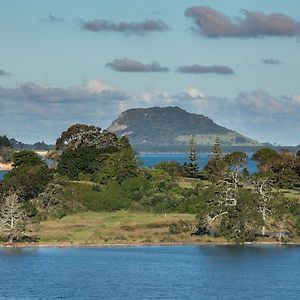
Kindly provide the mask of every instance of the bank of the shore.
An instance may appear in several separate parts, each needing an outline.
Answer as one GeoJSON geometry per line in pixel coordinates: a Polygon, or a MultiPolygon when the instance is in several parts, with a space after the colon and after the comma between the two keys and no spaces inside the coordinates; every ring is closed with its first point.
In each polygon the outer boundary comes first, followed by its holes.
{"type": "Polygon", "coordinates": [[[0,171],[10,171],[12,168],[12,164],[8,164],[0,163],[0,171]]]}
{"type": "Polygon", "coordinates": [[[0,248],[89,248],[87,247],[96,248],[119,247],[143,247],[164,246],[168,247],[169,246],[232,246],[236,245],[259,246],[300,246],[300,242],[291,242],[285,243],[278,241],[259,241],[242,243],[240,244],[235,242],[225,241],[215,241],[210,241],[186,242],[171,242],[161,243],[163,242],[155,243],[135,243],[133,242],[123,243],[66,243],[62,242],[58,243],[35,243],[37,242],[29,243],[1,243],[0,248]]]}
{"type": "MultiPolygon", "coordinates": [[[[32,237],[32,241],[12,244],[6,243],[0,243],[1,247],[98,247],[121,246],[151,246],[164,245],[168,246],[177,245],[230,245],[237,244],[233,241],[228,241],[223,237],[214,237],[205,235],[199,236],[191,235],[191,232],[182,232],[176,233],[170,232],[170,225],[176,223],[181,219],[196,226],[195,214],[170,213],[164,214],[145,212],[123,211],[117,211],[115,212],[86,212],[69,215],[64,218],[46,221],[30,225],[27,229],[28,235],[32,237]]],[[[264,238],[260,237],[252,243],[246,244],[273,245],[279,245],[282,243],[274,238],[264,238]]],[[[289,244],[300,244],[300,239],[292,239],[289,244]]]]}

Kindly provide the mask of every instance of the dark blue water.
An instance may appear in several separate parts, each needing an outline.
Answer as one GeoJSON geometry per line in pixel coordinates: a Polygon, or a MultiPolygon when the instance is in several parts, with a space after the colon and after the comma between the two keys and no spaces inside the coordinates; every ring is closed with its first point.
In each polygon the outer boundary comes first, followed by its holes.
{"type": "MultiPolygon", "coordinates": [[[[182,153],[176,153],[178,154],[170,153],[162,153],[148,154],[142,153],[141,155],[140,153],[140,158],[145,166],[148,167],[152,167],[162,161],[176,161],[182,164],[187,161],[187,155],[182,153]]],[[[201,153],[199,156],[198,163],[201,170],[207,163],[210,158],[210,154],[208,153],[201,153]]],[[[255,162],[250,159],[249,158],[247,165],[248,169],[251,174],[256,172],[257,170],[256,162],[255,162]]],[[[3,178],[3,176],[8,172],[6,171],[0,171],[0,182],[3,178]]],[[[251,155],[248,156],[251,157],[251,155]]]]}
{"type": "Polygon", "coordinates": [[[3,176],[8,172],[6,171],[0,171],[0,182],[3,178],[3,176]]]}
{"type": "Polygon", "coordinates": [[[180,246],[160,247],[94,248],[54,248],[0,249],[0,299],[300,299],[300,247],[270,246],[180,246]]]}
{"type": "MultiPolygon", "coordinates": [[[[176,161],[182,164],[189,161],[187,159],[187,154],[181,153],[172,153],[174,154],[166,153],[154,153],[149,154],[141,153],[140,158],[145,166],[150,167],[152,167],[162,161],[176,161]]],[[[198,156],[198,164],[200,168],[201,169],[205,167],[209,160],[212,154],[208,153],[200,153],[198,156]]],[[[257,170],[257,166],[256,162],[255,162],[250,159],[252,155],[253,154],[248,154],[249,159],[248,160],[247,166],[248,170],[251,174],[255,173],[257,170]]]]}

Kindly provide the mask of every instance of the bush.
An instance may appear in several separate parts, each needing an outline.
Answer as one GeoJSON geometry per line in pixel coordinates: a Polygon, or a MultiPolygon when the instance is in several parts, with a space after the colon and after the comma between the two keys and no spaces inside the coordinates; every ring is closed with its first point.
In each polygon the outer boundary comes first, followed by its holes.
{"type": "Polygon", "coordinates": [[[194,231],[195,228],[194,227],[192,223],[187,221],[184,221],[180,219],[177,223],[172,223],[169,227],[169,232],[172,234],[186,233],[189,232],[194,231]]]}
{"type": "Polygon", "coordinates": [[[113,181],[108,184],[100,189],[96,185],[95,187],[87,185],[82,184],[74,185],[69,186],[66,195],[67,199],[72,199],[84,205],[87,210],[94,211],[113,211],[130,208],[129,207],[132,201],[129,193],[125,191],[117,181],[113,181]]]}
{"type": "Polygon", "coordinates": [[[163,161],[156,165],[155,164],[155,169],[163,170],[165,172],[171,176],[172,178],[177,176],[181,176],[183,173],[183,168],[178,162],[174,161],[163,161]]]}

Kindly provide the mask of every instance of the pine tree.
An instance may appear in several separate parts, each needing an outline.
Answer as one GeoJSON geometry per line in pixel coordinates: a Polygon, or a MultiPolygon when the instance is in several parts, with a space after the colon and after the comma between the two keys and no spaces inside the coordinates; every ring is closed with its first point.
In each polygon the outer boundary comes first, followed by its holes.
{"type": "Polygon", "coordinates": [[[188,176],[193,177],[194,177],[198,174],[199,170],[198,163],[197,164],[198,158],[196,146],[195,136],[192,136],[191,141],[190,147],[190,151],[188,156],[189,162],[187,166],[188,172],[188,176]]]}
{"type": "Polygon", "coordinates": [[[222,151],[220,143],[220,139],[217,137],[214,144],[212,151],[213,157],[215,159],[221,159],[222,155],[222,151]]]}
{"type": "Polygon", "coordinates": [[[209,163],[205,166],[204,171],[208,179],[214,182],[220,180],[218,179],[222,176],[221,173],[223,172],[224,168],[224,162],[222,158],[223,157],[222,153],[222,149],[220,143],[220,139],[217,137],[215,141],[214,145],[212,149],[212,156],[208,162],[209,163]]]}

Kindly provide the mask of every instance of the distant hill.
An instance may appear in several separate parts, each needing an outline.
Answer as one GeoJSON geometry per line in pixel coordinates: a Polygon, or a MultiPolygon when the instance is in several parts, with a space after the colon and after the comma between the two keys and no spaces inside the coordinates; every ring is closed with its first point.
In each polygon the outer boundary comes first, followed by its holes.
{"type": "Polygon", "coordinates": [[[130,109],[121,113],[117,119],[109,126],[108,130],[115,132],[118,136],[122,136],[126,135],[134,146],[139,148],[156,147],[156,148],[175,146],[179,147],[189,144],[192,136],[195,135],[197,144],[202,145],[209,146],[214,144],[216,137],[219,137],[223,146],[260,146],[258,142],[217,124],[207,117],[198,114],[190,113],[178,107],[167,107],[163,108],[157,107],[145,108],[130,109]]]}
{"type": "Polygon", "coordinates": [[[41,151],[45,151],[54,150],[55,148],[55,146],[53,145],[49,145],[44,142],[38,142],[34,144],[27,144],[20,142],[13,138],[9,140],[11,145],[13,149],[18,150],[30,150],[41,151]]]}

